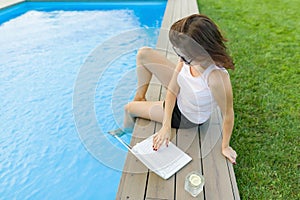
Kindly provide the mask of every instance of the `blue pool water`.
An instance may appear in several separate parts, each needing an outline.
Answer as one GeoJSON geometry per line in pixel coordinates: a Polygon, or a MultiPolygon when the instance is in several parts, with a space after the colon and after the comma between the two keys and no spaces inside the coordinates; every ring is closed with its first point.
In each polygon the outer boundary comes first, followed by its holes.
{"type": "MultiPolygon", "coordinates": [[[[156,1],[144,3],[132,2],[118,3],[25,3],[0,11],[0,145],[0,199],[114,199],[117,191],[126,152],[116,141],[105,134],[107,130],[116,128],[122,119],[123,105],[133,97],[135,86],[135,55],[138,48],[145,45],[154,47],[165,7],[166,1],[156,1]],[[85,110],[87,93],[91,90],[83,84],[91,82],[91,74],[96,74],[92,83],[93,98],[91,99],[99,132],[93,138],[89,138],[93,124],[89,118],[89,113],[85,110]],[[96,67],[98,73],[93,73],[91,66],[96,67]]],[[[130,134],[123,139],[129,141],[130,134]]]]}

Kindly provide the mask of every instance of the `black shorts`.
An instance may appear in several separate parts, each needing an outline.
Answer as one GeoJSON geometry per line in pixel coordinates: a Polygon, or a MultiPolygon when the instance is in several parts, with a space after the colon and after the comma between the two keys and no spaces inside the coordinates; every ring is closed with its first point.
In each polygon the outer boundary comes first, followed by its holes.
{"type": "MultiPolygon", "coordinates": [[[[176,101],[175,105],[173,110],[171,123],[171,127],[174,128],[178,129],[179,128],[186,129],[194,127],[201,125],[202,124],[196,124],[190,121],[183,115],[179,109],[176,101]]],[[[163,108],[165,108],[165,100],[163,103],[163,108]]]]}

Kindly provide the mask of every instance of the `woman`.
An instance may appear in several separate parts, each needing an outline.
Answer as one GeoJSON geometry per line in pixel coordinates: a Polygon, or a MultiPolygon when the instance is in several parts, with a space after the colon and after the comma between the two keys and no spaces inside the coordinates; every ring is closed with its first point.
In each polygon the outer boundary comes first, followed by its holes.
{"type": "MultiPolygon", "coordinates": [[[[138,88],[133,101],[129,103],[125,106],[125,110],[124,131],[133,128],[134,124],[134,119],[137,117],[148,119],[162,123],[162,128],[153,136],[153,150],[158,150],[162,144],[168,145],[171,135],[171,128],[190,128],[201,124],[208,120],[215,106],[218,105],[221,110],[223,118],[223,127],[222,154],[235,165],[237,154],[229,145],[234,123],[233,99],[232,90],[229,74],[226,69],[235,69],[231,58],[226,52],[226,48],[224,44],[226,40],[221,34],[215,23],[205,15],[198,14],[194,14],[178,21],[173,24],[169,33],[169,38],[173,46],[174,52],[178,55],[180,59],[176,65],[154,50],[150,48],[146,47],[140,49],[137,56],[137,66],[138,88]],[[146,101],[145,97],[152,75],[155,75],[160,82],[167,88],[167,92],[165,101],[146,101]]],[[[119,134],[123,130],[119,129],[110,133],[114,134],[119,134]]]]}

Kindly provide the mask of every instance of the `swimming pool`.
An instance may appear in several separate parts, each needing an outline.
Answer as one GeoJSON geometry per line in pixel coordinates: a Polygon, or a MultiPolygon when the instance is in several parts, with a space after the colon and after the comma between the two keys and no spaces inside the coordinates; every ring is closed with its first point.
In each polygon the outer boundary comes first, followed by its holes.
{"type": "MultiPolygon", "coordinates": [[[[118,127],[118,116],[122,116],[123,105],[132,98],[135,86],[134,70],[136,50],[140,47],[146,45],[154,47],[165,7],[166,1],[157,1],[142,3],[132,1],[123,3],[22,3],[4,10],[0,12],[0,114],[0,153],[0,199],[114,199],[117,191],[126,152],[116,141],[105,134],[107,130],[118,127]],[[92,98],[96,124],[91,123],[85,102],[87,93],[93,89],[92,98]],[[96,131],[100,130],[94,137],[90,138],[84,133],[91,133],[91,127],[97,125],[96,131]],[[93,88],[88,88],[89,84],[94,84],[93,88]],[[91,74],[96,76],[91,80],[91,74]],[[96,147],[90,148],[90,143],[96,147]]],[[[129,141],[131,136],[126,136],[125,140],[129,141]]]]}

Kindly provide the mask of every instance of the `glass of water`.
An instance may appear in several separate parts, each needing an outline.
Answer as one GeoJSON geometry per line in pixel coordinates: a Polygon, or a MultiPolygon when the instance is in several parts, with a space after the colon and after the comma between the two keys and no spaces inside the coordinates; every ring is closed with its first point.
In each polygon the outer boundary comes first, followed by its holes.
{"type": "Polygon", "coordinates": [[[186,176],[185,181],[185,190],[188,192],[194,197],[198,196],[203,190],[203,188],[205,181],[204,177],[198,172],[196,171],[192,171],[186,176]]]}

